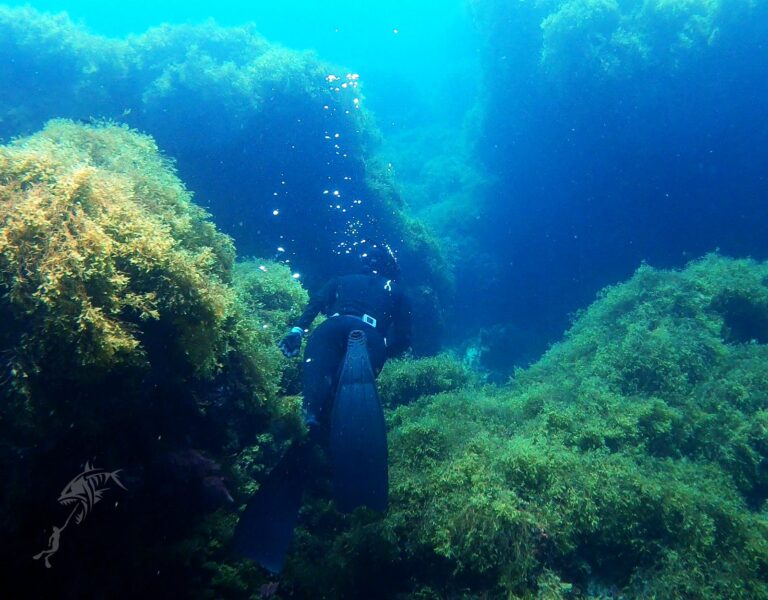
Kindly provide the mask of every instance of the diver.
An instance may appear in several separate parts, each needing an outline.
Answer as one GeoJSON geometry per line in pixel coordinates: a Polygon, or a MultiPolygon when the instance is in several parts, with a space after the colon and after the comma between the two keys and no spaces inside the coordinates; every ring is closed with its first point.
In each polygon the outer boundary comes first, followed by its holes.
{"type": "MultiPolygon", "coordinates": [[[[52,526],[52,533],[49,539],[49,548],[33,556],[33,560],[39,560],[40,558],[44,558],[45,568],[51,568],[50,557],[59,551],[61,533],[66,526],[66,524],[60,528],[56,526],[52,526]]],[[[70,521],[67,518],[67,523],[70,521]]]]}
{"type": "Polygon", "coordinates": [[[237,550],[275,574],[281,570],[292,538],[306,483],[311,476],[311,449],[319,444],[329,450],[332,472],[334,501],[339,510],[350,512],[361,505],[384,512],[387,506],[388,483],[386,427],[375,381],[387,358],[399,355],[410,347],[411,309],[407,297],[397,283],[399,266],[390,246],[372,244],[360,257],[361,269],[356,273],[333,278],[314,295],[296,324],[277,344],[287,358],[299,355],[303,339],[317,315],[321,312],[329,317],[316,328],[307,341],[303,366],[303,411],[309,435],[289,449],[248,503],[237,526],[234,543],[237,550]]]}

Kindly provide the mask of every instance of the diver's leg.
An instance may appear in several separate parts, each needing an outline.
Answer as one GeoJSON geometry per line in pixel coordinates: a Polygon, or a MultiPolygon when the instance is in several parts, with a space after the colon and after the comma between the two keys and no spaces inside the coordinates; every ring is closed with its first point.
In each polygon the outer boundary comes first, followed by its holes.
{"type": "Polygon", "coordinates": [[[259,563],[273,574],[281,571],[293,537],[293,533],[298,517],[305,485],[308,478],[307,467],[307,455],[310,448],[303,444],[294,444],[288,450],[281,460],[261,483],[259,489],[249,500],[244,511],[241,515],[234,534],[233,544],[238,553],[259,563]]]}
{"type": "Polygon", "coordinates": [[[340,374],[331,416],[330,443],[330,454],[333,470],[334,498],[337,508],[348,513],[361,505],[377,510],[385,510],[387,505],[388,481],[386,425],[375,382],[376,371],[383,365],[384,345],[381,336],[372,328],[358,326],[348,337],[348,347],[340,374]]]}
{"type": "Polygon", "coordinates": [[[303,405],[307,424],[314,428],[327,421],[327,415],[333,400],[339,367],[346,351],[348,329],[340,318],[330,318],[319,326],[313,333],[309,339],[304,354],[303,377],[303,405]]]}
{"type": "Polygon", "coordinates": [[[319,439],[320,429],[317,425],[325,418],[324,414],[330,404],[336,381],[337,371],[346,347],[346,332],[339,329],[338,320],[332,318],[320,325],[309,339],[305,350],[303,375],[305,419],[310,426],[310,441],[295,441],[280,461],[261,484],[260,488],[251,498],[241,516],[235,532],[234,545],[239,553],[256,561],[274,574],[281,570],[293,536],[305,486],[312,483],[318,469],[314,445],[319,439]]]}

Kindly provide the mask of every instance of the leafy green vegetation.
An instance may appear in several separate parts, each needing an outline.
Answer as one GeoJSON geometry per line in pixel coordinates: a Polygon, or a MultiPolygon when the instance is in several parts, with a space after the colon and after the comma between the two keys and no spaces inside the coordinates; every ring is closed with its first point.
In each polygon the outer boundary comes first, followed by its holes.
{"type": "Polygon", "coordinates": [[[184,356],[191,369],[205,376],[214,373],[226,339],[225,324],[235,301],[228,287],[235,250],[229,238],[217,232],[202,209],[191,203],[190,196],[159,153],[152,139],[118,126],[95,127],[54,120],[41,134],[15,142],[0,151],[0,212],[4,225],[0,234],[0,286],[4,292],[2,309],[19,324],[5,329],[4,334],[15,332],[17,337],[3,342],[13,348],[12,387],[18,387],[31,377],[53,368],[71,368],[77,377],[91,370],[103,375],[123,363],[146,364],[148,358],[138,335],[144,323],[167,323],[177,344],[170,350],[184,356]]]}
{"type": "Polygon", "coordinates": [[[409,358],[397,359],[387,362],[378,378],[379,393],[384,406],[393,407],[403,404],[408,404],[422,396],[431,395],[454,390],[468,385],[474,381],[473,374],[458,360],[448,354],[441,354],[436,356],[417,359],[409,358]]]}
{"type": "MultiPolygon", "coordinates": [[[[252,494],[259,477],[277,460],[286,443],[302,433],[299,398],[286,395],[286,382],[295,382],[299,367],[283,358],[274,342],[306,301],[307,293],[284,265],[252,260],[234,265],[234,244],[212,224],[207,213],[196,204],[152,139],[123,126],[110,124],[86,125],[62,120],[50,122],[42,132],[0,148],[0,350],[5,358],[0,389],[0,464],[8,475],[0,497],[0,526],[10,549],[44,531],[37,521],[49,511],[37,504],[56,497],[49,487],[71,478],[81,456],[98,451],[100,465],[117,465],[126,472],[129,528],[113,546],[117,563],[126,565],[105,575],[104,587],[116,590],[144,555],[154,556],[159,567],[176,574],[185,565],[196,565],[194,581],[209,580],[211,594],[234,592],[227,573],[242,583],[243,573],[228,564],[226,544],[235,518],[234,511],[220,506],[252,494]],[[162,480],[151,495],[145,488],[162,480]],[[23,471],[18,468],[20,457],[27,457],[23,471]]],[[[102,552],[97,545],[82,554],[102,552]]],[[[258,578],[254,567],[242,567],[258,578]]]]}
{"type": "MultiPolygon", "coordinates": [[[[329,587],[345,572],[337,565],[363,559],[369,572],[381,573],[381,580],[362,582],[353,574],[347,576],[360,587],[338,589],[350,597],[378,586],[391,586],[389,596],[447,597],[571,598],[575,597],[768,598],[768,525],[764,516],[767,438],[765,400],[768,394],[768,351],[760,340],[768,310],[768,264],[709,255],[680,271],[660,271],[643,265],[629,282],[606,289],[592,306],[579,315],[566,337],[528,370],[518,372],[512,384],[502,388],[465,388],[423,398],[390,412],[391,508],[382,520],[359,515],[336,540],[327,563],[329,587]]],[[[412,372],[402,362],[388,375],[412,390],[412,372]]]]}

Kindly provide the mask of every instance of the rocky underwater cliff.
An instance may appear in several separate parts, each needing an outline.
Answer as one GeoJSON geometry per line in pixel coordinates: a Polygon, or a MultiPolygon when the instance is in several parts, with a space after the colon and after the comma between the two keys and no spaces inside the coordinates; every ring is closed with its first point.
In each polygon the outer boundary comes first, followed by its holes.
{"type": "Polygon", "coordinates": [[[512,598],[522,599],[689,598],[768,599],[768,263],[710,253],[677,270],[641,265],[629,280],[603,289],[544,355],[499,385],[454,352],[436,353],[455,281],[444,250],[425,224],[412,217],[388,170],[374,156],[376,129],[347,73],[312,56],[269,45],[249,28],[165,27],[122,42],[89,36],[63,18],[0,8],[0,48],[16,58],[2,74],[2,136],[13,139],[0,147],[0,469],[0,596],[11,598],[512,598]],[[378,381],[389,429],[390,506],[385,515],[361,509],[344,516],[328,501],[327,483],[318,481],[301,513],[294,546],[279,583],[230,549],[234,526],[243,506],[292,442],[306,435],[301,417],[300,358],[284,359],[275,345],[308,301],[307,289],[349,260],[344,233],[361,197],[367,202],[352,225],[396,241],[416,299],[418,351],[387,363],[378,381]],[[211,118],[212,126],[202,134],[194,123],[211,118]]]}

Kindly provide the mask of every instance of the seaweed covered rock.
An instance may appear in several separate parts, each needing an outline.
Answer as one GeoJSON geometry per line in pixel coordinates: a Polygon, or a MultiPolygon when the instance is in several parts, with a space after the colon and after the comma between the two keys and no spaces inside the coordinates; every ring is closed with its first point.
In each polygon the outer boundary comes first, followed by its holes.
{"type": "Polygon", "coordinates": [[[581,79],[595,74],[612,78],[627,78],[663,65],[673,72],[690,68],[704,54],[717,50],[719,45],[732,43],[744,19],[759,17],[762,10],[754,3],[745,0],[702,2],[660,1],[622,3],[597,0],[565,0],[567,1],[547,4],[540,24],[542,45],[540,59],[542,68],[552,77],[581,79]]]}
{"type": "Polygon", "coordinates": [[[492,250],[487,256],[466,255],[472,261],[461,270],[485,274],[457,303],[471,308],[488,323],[524,323],[540,338],[554,343],[568,325],[567,315],[589,303],[595,292],[610,283],[626,279],[642,260],[674,268],[717,247],[734,256],[765,256],[766,193],[765,156],[754,149],[768,147],[768,130],[755,124],[763,123],[762,107],[753,100],[768,95],[768,81],[755,66],[768,62],[768,3],[745,0],[690,1],[686,0],[469,0],[479,33],[485,42],[482,57],[484,80],[476,151],[496,178],[483,210],[494,218],[469,223],[465,236],[492,250]]]}
{"type": "Polygon", "coordinates": [[[295,323],[309,299],[308,294],[288,267],[284,264],[270,260],[251,259],[237,262],[234,268],[233,283],[237,296],[249,314],[254,317],[261,328],[268,331],[275,343],[284,335],[285,329],[295,323]]]}
{"type": "MultiPolygon", "coordinates": [[[[238,299],[249,318],[253,320],[262,333],[271,340],[273,349],[289,327],[294,325],[307,303],[309,296],[287,265],[271,260],[250,259],[236,262],[233,275],[233,285],[238,299]]],[[[284,393],[297,394],[300,389],[301,361],[297,358],[282,363],[282,372],[281,389],[284,393]]]]}
{"type": "MultiPolygon", "coordinates": [[[[578,317],[565,339],[505,388],[466,388],[423,399],[390,412],[391,508],[381,520],[360,513],[333,542],[334,553],[312,570],[313,585],[332,586],[342,597],[361,597],[386,588],[386,597],[458,597],[470,589],[472,597],[560,598],[641,597],[688,598],[768,598],[768,524],[763,513],[767,496],[765,399],[768,395],[768,348],[761,337],[768,309],[768,264],[709,255],[680,271],[660,271],[643,265],[629,282],[606,289],[596,302],[578,317]]],[[[311,584],[301,576],[308,559],[299,554],[293,574],[303,591],[311,584]]],[[[317,545],[304,539],[304,552],[316,558],[317,545]]]]}
{"type": "MultiPolygon", "coordinates": [[[[6,542],[1,560],[31,580],[29,558],[45,542],[44,530],[56,516],[49,505],[82,461],[97,454],[99,466],[121,468],[126,489],[113,510],[99,511],[107,536],[91,535],[77,553],[65,554],[62,575],[109,554],[115,563],[93,570],[89,584],[116,595],[127,580],[150,595],[182,590],[186,580],[175,554],[166,556],[167,545],[189,546],[197,529],[232,522],[232,507],[207,521],[207,513],[253,490],[252,479],[274,462],[283,444],[302,432],[297,399],[281,397],[283,383],[297,368],[283,359],[273,341],[306,300],[306,293],[284,265],[266,263],[270,268],[256,277],[246,262],[235,267],[232,239],[216,230],[205,211],[197,206],[152,138],[113,124],[85,125],[58,119],[37,134],[0,148],[0,351],[5,358],[0,385],[0,467],[6,478],[0,497],[0,529],[6,542]],[[157,566],[144,573],[145,556],[153,556],[157,566]],[[155,579],[159,564],[168,577],[155,579]]],[[[35,582],[35,596],[62,585],[58,575],[35,582]]],[[[206,546],[221,547],[225,531],[206,546]]]]}
{"type": "Polygon", "coordinates": [[[0,8],[0,49],[13,58],[12,67],[0,73],[0,87],[13,91],[13,97],[0,98],[0,136],[6,137],[32,132],[50,117],[113,119],[150,133],[176,161],[181,178],[204,199],[218,226],[234,238],[241,255],[274,256],[283,248],[280,258],[303,272],[308,286],[320,286],[326,278],[349,268],[355,243],[365,238],[387,241],[399,252],[404,274],[412,284],[422,286],[415,306],[433,339],[438,326],[435,306],[445,306],[452,289],[450,270],[436,241],[423,226],[412,218],[390,175],[372,159],[379,135],[372,116],[366,109],[359,74],[325,62],[312,53],[292,50],[266,41],[252,25],[225,28],[212,23],[158,27],[127,39],[109,39],[89,34],[62,16],[50,16],[27,9],[0,8]],[[54,71],[59,63],[65,73],[54,71]]]}
{"type": "Polygon", "coordinates": [[[146,366],[151,359],[140,332],[160,324],[172,333],[165,351],[187,364],[191,372],[210,375],[215,370],[224,344],[224,324],[235,300],[228,286],[235,250],[229,238],[217,232],[204,211],[192,203],[189,195],[151,139],[119,126],[84,126],[65,121],[53,121],[40,133],[0,149],[0,208],[3,226],[0,232],[0,273],[4,312],[13,324],[3,329],[3,346],[12,354],[10,386],[19,387],[38,377],[49,377],[54,370],[79,379],[100,376],[124,365],[146,366]]]}
{"type": "Polygon", "coordinates": [[[0,9],[0,54],[10,58],[0,74],[0,85],[4,91],[0,100],[0,138],[5,140],[12,136],[31,134],[40,129],[47,120],[58,117],[85,119],[95,115],[105,118],[120,116],[114,113],[113,94],[131,93],[130,86],[106,87],[107,83],[118,82],[127,75],[127,55],[106,39],[87,35],[65,14],[43,14],[29,7],[11,8],[3,5],[0,9]]]}
{"type": "Polygon", "coordinates": [[[409,358],[396,359],[386,363],[377,380],[380,395],[383,405],[392,408],[402,404],[408,404],[423,396],[431,395],[454,390],[469,385],[475,381],[473,375],[463,363],[448,354],[441,354],[436,356],[417,359],[409,358]]]}
{"type": "MultiPolygon", "coordinates": [[[[104,423],[97,413],[116,402],[125,410],[146,395],[186,396],[177,419],[195,414],[220,420],[221,435],[232,436],[232,426],[245,430],[253,423],[243,415],[264,420],[272,412],[285,366],[274,344],[275,334],[305,301],[306,294],[286,270],[275,269],[269,283],[246,290],[232,286],[234,251],[231,239],[217,231],[205,211],[197,206],[151,138],[116,125],[91,126],[53,120],[41,133],[0,148],[0,291],[0,311],[4,322],[0,342],[6,360],[2,386],[4,422],[18,434],[24,428],[34,440],[50,435],[50,428],[66,425],[46,416],[52,408],[94,432],[104,423]],[[90,396],[107,395],[100,403],[90,396]]],[[[145,417],[160,408],[147,401],[145,417]]]]}
{"type": "MultiPolygon", "coordinates": [[[[709,86],[700,90],[704,93],[722,101],[718,93],[734,77],[753,78],[752,73],[727,73],[728,60],[735,67],[742,67],[745,59],[755,59],[766,51],[759,45],[766,32],[766,5],[746,0],[715,0],[708,2],[693,2],[682,0],[653,0],[645,2],[618,2],[611,0],[562,0],[511,3],[504,0],[470,1],[475,20],[490,43],[487,48],[496,52],[487,56],[489,81],[509,101],[517,86],[532,82],[537,94],[544,90],[561,98],[570,94],[621,93],[613,84],[622,82],[624,94],[630,94],[644,105],[666,96],[673,100],[683,87],[698,86],[709,79],[709,86]],[[502,89],[505,83],[513,85],[506,92],[502,89]],[[662,90],[662,82],[672,86],[662,90]]],[[[574,114],[609,107],[596,98],[591,105],[575,109],[574,114]]],[[[630,117],[633,111],[624,109],[625,116],[630,117]]]]}

